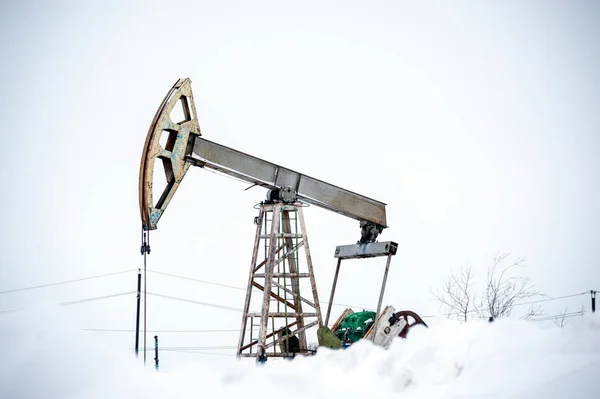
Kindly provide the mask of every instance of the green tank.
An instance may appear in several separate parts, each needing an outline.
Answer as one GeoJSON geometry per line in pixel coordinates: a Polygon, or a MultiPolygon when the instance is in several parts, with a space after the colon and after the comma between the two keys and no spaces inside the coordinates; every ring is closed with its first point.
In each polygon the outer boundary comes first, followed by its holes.
{"type": "Polygon", "coordinates": [[[342,342],[353,343],[363,338],[375,321],[376,312],[368,311],[363,311],[350,314],[344,318],[337,329],[334,333],[342,342]]]}

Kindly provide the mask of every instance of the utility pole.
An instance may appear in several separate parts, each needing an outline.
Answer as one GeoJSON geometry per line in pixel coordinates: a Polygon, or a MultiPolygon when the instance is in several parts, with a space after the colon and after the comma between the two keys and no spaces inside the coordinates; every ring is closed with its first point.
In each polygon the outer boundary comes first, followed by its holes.
{"type": "Polygon", "coordinates": [[[138,269],[137,282],[137,299],[136,320],[136,324],[135,347],[135,353],[136,357],[138,357],[139,347],[139,334],[140,316],[140,312],[141,290],[141,269],[138,269]]]}
{"type": "Polygon", "coordinates": [[[146,255],[150,254],[149,231],[142,229],[142,237],[141,254],[143,255],[144,269],[144,335],[143,339],[144,355],[144,365],[146,362],[146,354],[147,350],[146,341],[147,309],[147,288],[146,290],[147,285],[146,282],[147,278],[146,259],[146,255]]]}
{"type": "Polygon", "coordinates": [[[158,336],[156,335],[154,336],[155,344],[155,359],[154,357],[155,363],[155,367],[157,371],[159,366],[158,351],[158,336]]]}

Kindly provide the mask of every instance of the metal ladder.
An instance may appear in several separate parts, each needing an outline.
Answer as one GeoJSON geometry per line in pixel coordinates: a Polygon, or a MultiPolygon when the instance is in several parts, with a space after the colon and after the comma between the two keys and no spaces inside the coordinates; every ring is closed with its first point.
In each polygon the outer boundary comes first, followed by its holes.
{"type": "Polygon", "coordinates": [[[237,357],[255,357],[259,363],[270,357],[288,357],[298,354],[313,354],[307,350],[306,330],[323,324],[310,251],[301,203],[260,203],[259,214],[255,219],[256,231],[253,252],[244,307],[239,341],[237,349],[237,357]],[[254,290],[262,291],[261,312],[250,311],[252,296],[254,290]],[[302,297],[300,290],[300,279],[309,279],[311,288],[312,300],[302,297]],[[299,352],[291,354],[286,343],[281,341],[292,336],[298,336],[299,352]],[[307,272],[300,272],[299,252],[303,247],[307,272]],[[259,320],[258,338],[254,339],[254,322],[247,323],[249,318],[259,320]],[[281,335],[286,328],[292,332],[290,336],[281,335]],[[275,311],[271,311],[273,300],[277,305],[275,311]],[[259,260],[259,252],[264,252],[261,260],[259,260]],[[250,340],[245,339],[249,329],[250,340]],[[271,332],[267,333],[269,325],[271,332]]]}

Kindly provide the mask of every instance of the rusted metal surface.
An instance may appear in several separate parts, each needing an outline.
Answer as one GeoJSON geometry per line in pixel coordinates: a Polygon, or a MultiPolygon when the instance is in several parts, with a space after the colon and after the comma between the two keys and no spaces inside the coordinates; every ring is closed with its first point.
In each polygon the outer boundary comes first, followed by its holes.
{"type": "Polygon", "coordinates": [[[201,138],[201,133],[189,78],[178,79],[161,103],[150,126],[144,145],[140,167],[139,186],[139,201],[143,230],[152,230],[157,228],[157,224],[177,190],[190,165],[211,168],[260,186],[271,189],[290,187],[297,192],[297,197],[305,202],[315,205],[360,221],[367,221],[383,228],[387,227],[385,203],[367,197],[230,148],[201,138]],[[166,187],[160,192],[154,192],[156,182],[153,181],[155,164],[158,158],[162,163],[166,179],[166,187]],[[171,117],[173,109],[180,104],[183,108],[184,121],[173,121],[171,117]],[[168,136],[163,148],[160,141],[164,133],[168,136]]]}
{"type": "Polygon", "coordinates": [[[412,311],[408,310],[404,310],[395,313],[395,317],[406,320],[407,324],[402,330],[398,336],[405,339],[410,329],[410,328],[416,325],[423,325],[427,328],[427,325],[420,316],[416,313],[412,311]]]}
{"type": "MultiPolygon", "coordinates": [[[[398,334],[397,336],[405,339],[410,329],[416,325],[421,325],[428,327],[421,317],[415,312],[408,310],[404,310],[393,313],[394,311],[393,307],[388,305],[383,310],[378,318],[380,324],[384,325],[389,324],[389,315],[394,315],[397,319],[402,320],[406,323],[398,334]]],[[[370,339],[374,340],[375,338],[376,327],[374,323],[363,339],[370,339]]]]}
{"type": "Polygon", "coordinates": [[[283,290],[287,293],[293,296],[293,297],[298,298],[303,302],[314,308],[315,308],[315,304],[300,295],[295,294],[293,291],[280,284],[276,282],[273,282],[273,286],[279,288],[283,290]]]}
{"type": "MultiPolygon", "coordinates": [[[[296,306],[275,293],[271,291],[271,297],[286,305],[294,310],[298,310],[296,306]]],[[[254,281],[253,280],[252,285],[258,289],[264,292],[264,287],[258,283],[254,281]]]]}
{"type": "MultiPolygon", "coordinates": [[[[287,327],[288,328],[295,326],[297,324],[296,322],[292,322],[292,323],[286,326],[284,326],[268,334],[267,334],[266,338],[268,339],[278,334],[282,331],[287,327]]],[[[242,351],[250,348],[258,344],[258,340],[253,341],[251,340],[252,341],[248,344],[241,347],[242,351]]]]}
{"type": "MultiPolygon", "coordinates": [[[[292,335],[299,335],[304,334],[306,330],[315,326],[318,325],[318,321],[314,321],[306,325],[297,329],[298,330],[292,331],[292,335]]],[[[267,344],[267,348],[276,345],[281,342],[281,338],[267,344]]],[[[305,351],[307,349],[305,348],[301,348],[301,351],[305,351]]]]}
{"type": "Polygon", "coordinates": [[[256,264],[259,250],[260,237],[264,213],[262,207],[259,211],[258,222],[256,228],[255,238],[254,242],[252,258],[250,266],[250,272],[248,278],[247,290],[244,304],[240,334],[238,345],[237,357],[239,357],[241,353],[245,335],[251,298],[254,269],[256,264]]]}
{"type": "Polygon", "coordinates": [[[297,309],[298,315],[296,319],[299,328],[300,334],[298,335],[300,348],[301,351],[306,350],[307,344],[306,339],[306,335],[304,331],[304,321],[302,315],[302,302],[299,300],[300,292],[299,278],[302,277],[298,270],[296,262],[293,240],[292,238],[297,238],[304,239],[303,234],[293,234],[291,229],[290,216],[290,210],[285,207],[282,212],[282,227],[283,233],[280,235],[285,243],[286,247],[286,252],[282,258],[283,259],[287,259],[290,273],[276,273],[278,274],[282,274],[282,278],[291,277],[291,288],[294,295],[293,299],[297,309]]]}
{"type": "Polygon", "coordinates": [[[269,249],[270,251],[268,260],[265,265],[265,276],[263,301],[260,316],[260,325],[258,339],[258,351],[259,355],[264,356],[266,355],[266,331],[268,322],[270,301],[270,295],[272,286],[273,274],[273,268],[277,244],[277,238],[276,234],[279,233],[281,208],[280,206],[275,205],[272,212],[271,233],[269,241],[269,249]]]}
{"type": "MultiPolygon", "coordinates": [[[[258,264],[257,264],[253,270],[253,272],[255,272],[259,270],[265,265],[268,259],[269,258],[265,258],[265,259],[258,264]]],[[[282,245],[276,249],[276,255],[279,254],[280,251],[284,249],[284,247],[286,246],[282,245]]],[[[261,235],[261,238],[269,238],[269,236],[263,237],[261,235]]]]}
{"type": "MultiPolygon", "coordinates": [[[[269,353],[269,357],[282,358],[289,358],[290,356],[289,354],[285,353],[269,353]]],[[[256,353],[244,353],[239,357],[253,358],[258,356],[258,354],[256,353]]],[[[300,355],[304,355],[306,354],[302,354],[300,355]]]]}
{"type": "Polygon", "coordinates": [[[143,150],[140,168],[139,185],[139,201],[143,230],[150,230],[156,229],[158,221],[165,210],[191,164],[184,159],[191,153],[194,136],[200,136],[200,130],[191,89],[191,82],[188,78],[178,80],[167,94],[159,107],[151,124],[147,135],[143,150]],[[167,183],[165,188],[156,200],[153,193],[155,163],[158,158],[162,161],[167,183]],[[174,107],[179,104],[183,107],[184,121],[172,121],[171,116],[174,107]],[[168,135],[164,148],[160,142],[164,133],[168,135]]]}
{"type": "Polygon", "coordinates": [[[307,267],[309,271],[311,288],[312,289],[316,312],[319,326],[323,325],[320,306],[318,295],[318,292],[314,275],[312,260],[308,238],[306,234],[307,234],[306,226],[302,208],[301,205],[298,209],[298,214],[302,233],[304,234],[305,252],[307,267]]]}
{"type": "MultiPolygon", "coordinates": [[[[282,233],[284,234],[278,234],[278,237],[289,238],[302,238],[302,235],[300,234],[286,233],[282,233]]],[[[261,235],[260,239],[261,238],[269,238],[269,235],[261,235]]]]}
{"type": "Polygon", "coordinates": [[[302,313],[292,312],[252,312],[247,315],[251,317],[263,317],[262,315],[266,315],[264,317],[270,317],[281,318],[301,316],[302,317],[317,317],[317,313],[313,312],[306,312],[302,313]]]}
{"type": "Polygon", "coordinates": [[[247,293],[243,314],[242,329],[247,330],[247,318],[255,318],[258,322],[258,337],[249,342],[244,341],[245,331],[241,332],[237,353],[238,357],[248,357],[248,348],[257,348],[252,356],[257,358],[279,356],[277,343],[282,342],[292,336],[298,337],[298,353],[315,353],[307,350],[306,329],[322,324],[318,298],[315,294],[316,287],[306,232],[301,214],[302,203],[286,204],[275,202],[260,205],[253,251],[252,263],[250,272],[248,290],[257,289],[263,291],[260,311],[249,311],[251,294],[247,293]],[[311,278],[311,286],[312,302],[302,297],[299,283],[301,278],[311,278]],[[304,249],[309,272],[300,272],[305,262],[301,265],[296,257],[300,248],[304,249]],[[296,330],[289,333],[288,338],[276,337],[278,333],[291,326],[297,326],[296,330]],[[264,243],[265,259],[258,259],[262,252],[261,243],[264,243]],[[274,333],[267,334],[267,326],[272,326],[274,333]],[[276,299],[277,309],[271,304],[271,297],[276,299]],[[292,226],[291,220],[296,221],[295,230],[292,226]],[[297,216],[292,220],[292,214],[297,216]],[[311,308],[304,309],[307,305],[311,308]]]}
{"type": "MultiPolygon", "coordinates": [[[[250,320],[251,325],[250,332],[250,342],[254,342],[253,335],[253,317],[251,317],[250,320]]],[[[252,353],[252,349],[250,346],[250,353],[252,353]]],[[[239,358],[239,352],[238,355],[238,360],[239,358]]]]}
{"type": "MultiPolygon", "coordinates": [[[[304,245],[304,241],[300,241],[296,247],[292,248],[292,250],[287,252],[286,253],[282,258],[278,259],[276,259],[274,265],[276,266],[283,261],[283,259],[291,254],[295,253],[298,249],[304,245]]],[[[261,262],[254,268],[254,272],[258,271],[263,266],[265,265],[268,258],[261,262]]],[[[278,255],[281,250],[285,248],[287,244],[282,244],[284,245],[279,246],[276,251],[276,255],[278,255]]],[[[271,236],[267,235],[261,235],[260,239],[261,238],[268,238],[271,236]]],[[[261,275],[262,278],[265,275],[261,275]]],[[[277,276],[280,277],[284,277],[282,276],[277,276]]]]}
{"type": "MultiPolygon", "coordinates": [[[[189,78],[177,80],[161,103],[152,121],[145,142],[140,166],[139,185],[139,201],[143,230],[154,230],[191,165],[210,168],[269,189],[289,187],[297,193],[297,198],[303,202],[315,205],[360,221],[374,224],[378,231],[387,226],[385,204],[367,197],[201,138],[201,134],[189,78]],[[161,161],[166,179],[166,185],[161,192],[153,180],[157,160],[161,161]],[[183,120],[173,120],[173,109],[178,106],[182,106],[183,120]]],[[[277,203],[270,205],[262,205],[257,227],[245,302],[238,348],[238,358],[244,348],[248,317],[259,317],[260,321],[257,343],[259,354],[264,354],[267,347],[267,318],[274,322],[274,317],[293,317],[298,325],[297,333],[302,347],[306,349],[305,329],[314,323],[305,324],[304,317],[316,317],[318,326],[323,325],[310,250],[301,203],[285,204],[277,203]],[[261,313],[249,312],[253,287],[263,291],[261,313]],[[300,295],[299,278],[309,278],[314,303],[310,302],[300,295]],[[271,297],[291,309],[291,312],[269,312],[271,297]],[[300,247],[304,247],[308,273],[302,273],[296,258],[300,247]],[[293,210],[300,222],[300,234],[291,230],[289,214],[293,210]],[[261,228],[267,226],[264,216],[267,211],[273,213],[270,234],[261,234],[261,228]],[[268,243],[268,251],[263,262],[258,262],[260,240],[268,243]],[[307,312],[302,309],[303,302],[314,308],[314,312],[307,312]],[[284,294],[271,292],[274,286],[283,289],[284,294]],[[292,282],[289,290],[285,283],[289,278],[292,282]],[[264,284],[257,282],[256,278],[264,278],[264,284]],[[264,267],[264,274],[255,272],[264,267]],[[284,271],[274,270],[283,266],[284,271]]],[[[329,303],[327,320],[332,308],[329,303]]]]}
{"type": "MultiPolygon", "coordinates": [[[[310,277],[310,273],[273,273],[272,277],[279,278],[308,278],[310,277]]],[[[261,278],[266,276],[266,273],[257,273],[256,272],[255,277],[261,277],[261,278]]]]}

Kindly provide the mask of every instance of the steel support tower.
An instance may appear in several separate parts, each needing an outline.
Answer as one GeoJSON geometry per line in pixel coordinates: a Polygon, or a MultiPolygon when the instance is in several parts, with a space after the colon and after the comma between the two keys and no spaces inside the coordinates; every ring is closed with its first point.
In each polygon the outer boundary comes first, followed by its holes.
{"type": "Polygon", "coordinates": [[[237,352],[238,357],[255,357],[258,363],[264,361],[269,357],[292,357],[298,355],[309,355],[314,353],[308,349],[305,331],[311,327],[323,325],[317,290],[304,218],[302,210],[305,205],[299,202],[290,203],[275,202],[260,204],[259,215],[255,218],[256,232],[237,352]],[[260,311],[251,311],[253,293],[261,294],[260,311]],[[254,339],[254,328],[258,319],[258,338],[254,339]],[[309,292],[309,298],[302,296],[301,287],[309,292]],[[304,252],[304,262],[300,261],[302,257],[300,252],[304,252]],[[300,284],[307,279],[310,284],[300,284]],[[301,264],[305,264],[305,270],[302,270],[301,264]]]}

